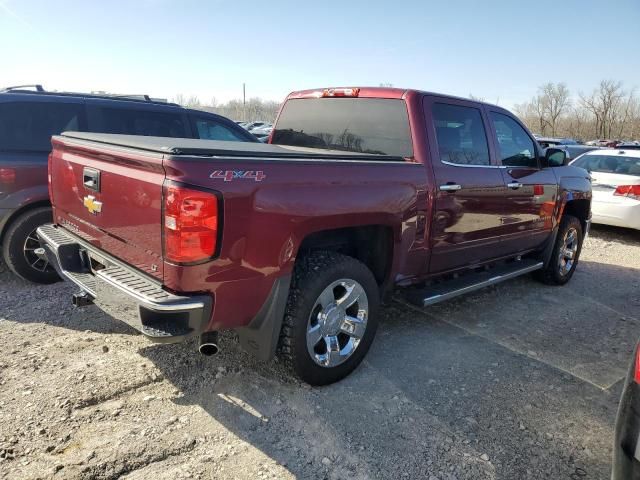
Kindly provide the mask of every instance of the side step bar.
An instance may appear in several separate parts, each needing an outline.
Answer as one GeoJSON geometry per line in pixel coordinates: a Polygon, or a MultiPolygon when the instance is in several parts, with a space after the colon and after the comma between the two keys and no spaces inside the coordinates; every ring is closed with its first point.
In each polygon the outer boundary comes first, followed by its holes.
{"type": "Polygon", "coordinates": [[[488,286],[494,285],[499,283],[543,268],[543,262],[536,260],[520,260],[480,273],[470,273],[462,277],[427,287],[423,289],[409,290],[403,294],[406,300],[415,305],[424,307],[448,300],[458,296],[463,295],[488,286]]]}

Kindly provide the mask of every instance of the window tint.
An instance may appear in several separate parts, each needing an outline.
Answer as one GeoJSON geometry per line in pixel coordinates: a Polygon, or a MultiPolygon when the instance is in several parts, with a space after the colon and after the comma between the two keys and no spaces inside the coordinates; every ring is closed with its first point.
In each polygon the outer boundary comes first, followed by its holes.
{"type": "Polygon", "coordinates": [[[195,117],[194,122],[198,138],[210,140],[235,141],[246,141],[247,139],[239,133],[234,131],[230,128],[212,119],[204,118],[199,118],[195,117]]]}
{"type": "Polygon", "coordinates": [[[83,109],[83,104],[78,104],[27,102],[0,103],[0,151],[22,151],[47,152],[51,150],[51,136],[59,134],[64,131],[76,131],[80,129],[80,119],[83,109]]]}
{"type": "Polygon", "coordinates": [[[273,144],[287,145],[396,156],[409,157],[413,154],[406,106],[403,100],[364,98],[315,98],[287,100],[276,124],[272,139],[273,144]]]}
{"type": "Polygon", "coordinates": [[[533,141],[522,127],[514,120],[509,116],[491,111],[490,115],[497,137],[500,157],[504,166],[512,166],[538,168],[538,163],[536,155],[536,150],[533,141]]]}
{"type": "Polygon", "coordinates": [[[163,112],[147,110],[133,110],[122,108],[89,107],[89,129],[94,132],[135,135],[185,138],[189,136],[185,127],[184,117],[181,113],[163,112]]]}
{"type": "Polygon", "coordinates": [[[583,168],[589,172],[596,172],[622,174],[640,176],[640,157],[634,157],[603,155],[584,155],[575,161],[572,165],[583,168]]]}
{"type": "Polygon", "coordinates": [[[490,160],[486,134],[480,111],[475,108],[439,103],[435,103],[432,110],[436,131],[440,161],[463,165],[490,165],[490,160]]]}

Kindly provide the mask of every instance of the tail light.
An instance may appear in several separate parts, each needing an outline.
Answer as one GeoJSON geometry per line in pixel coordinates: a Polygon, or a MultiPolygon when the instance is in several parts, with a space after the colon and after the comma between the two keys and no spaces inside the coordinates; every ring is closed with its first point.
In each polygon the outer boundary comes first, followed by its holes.
{"type": "Polygon", "coordinates": [[[636,350],[635,358],[634,373],[634,379],[636,383],[640,384],[640,348],[639,346],[636,350]]]}
{"type": "Polygon", "coordinates": [[[11,184],[15,183],[16,177],[16,172],[14,168],[0,168],[0,183],[7,184],[11,184]]]}
{"type": "Polygon", "coordinates": [[[193,189],[173,184],[165,184],[163,188],[164,214],[164,253],[167,260],[180,263],[191,263],[205,260],[213,257],[216,251],[219,221],[218,200],[217,196],[210,192],[193,189]]]}
{"type": "Polygon", "coordinates": [[[638,185],[621,185],[616,188],[614,195],[619,196],[624,196],[632,198],[636,200],[640,200],[640,184],[638,185]]]}
{"type": "Polygon", "coordinates": [[[323,97],[358,97],[359,95],[360,88],[332,88],[330,89],[325,89],[322,94],[323,97]]]}
{"type": "Polygon", "coordinates": [[[52,178],[52,165],[53,159],[52,154],[51,152],[48,156],[48,190],[49,196],[51,203],[53,203],[53,199],[52,178]]]}

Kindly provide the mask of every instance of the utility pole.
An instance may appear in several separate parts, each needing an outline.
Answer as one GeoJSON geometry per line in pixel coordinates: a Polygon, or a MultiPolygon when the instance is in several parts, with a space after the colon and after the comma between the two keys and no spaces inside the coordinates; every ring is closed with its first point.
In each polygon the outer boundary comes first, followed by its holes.
{"type": "Polygon", "coordinates": [[[243,81],[243,121],[247,122],[246,113],[246,91],[245,84],[243,81]]]}

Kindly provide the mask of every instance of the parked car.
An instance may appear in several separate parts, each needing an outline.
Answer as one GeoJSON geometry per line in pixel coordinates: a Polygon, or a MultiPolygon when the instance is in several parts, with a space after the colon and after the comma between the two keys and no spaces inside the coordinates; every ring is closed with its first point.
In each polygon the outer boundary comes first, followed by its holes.
{"type": "Polygon", "coordinates": [[[273,127],[271,126],[262,126],[264,127],[255,128],[250,131],[250,133],[258,138],[267,137],[272,133],[273,127]]]}
{"type": "Polygon", "coordinates": [[[334,382],[348,375],[362,361],[376,334],[379,303],[398,286],[404,287],[407,300],[424,307],[531,271],[547,284],[564,285],[574,274],[589,225],[591,193],[588,174],[582,169],[564,165],[565,152],[548,148],[545,155],[522,123],[505,109],[479,102],[420,91],[386,88],[350,88],[302,91],[290,94],[279,114],[270,145],[67,132],[53,138],[50,180],[56,223],[38,228],[43,254],[81,291],[73,298],[76,304],[94,303],[157,342],[175,342],[198,334],[202,354],[217,352],[217,331],[236,330],[242,347],[265,361],[278,352],[302,380],[317,385],[334,382]]]}
{"type": "Polygon", "coordinates": [[[251,132],[256,129],[258,129],[266,127],[271,127],[272,125],[271,123],[263,121],[256,121],[252,122],[248,122],[245,126],[246,129],[251,132]]]}
{"type": "Polygon", "coordinates": [[[575,159],[581,155],[587,152],[598,149],[604,148],[606,147],[602,147],[583,145],[558,145],[554,148],[562,149],[566,154],[567,160],[571,161],[575,159]]]}
{"type": "Polygon", "coordinates": [[[571,165],[586,169],[591,174],[593,193],[592,210],[594,223],[630,228],[640,230],[640,150],[605,149],[588,152],[573,161],[571,165]]]}
{"type": "Polygon", "coordinates": [[[640,368],[639,345],[635,349],[625,382],[618,410],[615,427],[613,452],[612,480],[640,480],[640,368]]]}
{"type": "Polygon", "coordinates": [[[46,261],[32,253],[39,246],[35,231],[39,225],[52,221],[47,181],[47,157],[51,149],[50,137],[66,130],[214,139],[224,140],[257,141],[252,136],[229,120],[217,115],[186,109],[174,104],[153,101],[147,96],[130,97],[54,92],[47,92],[39,85],[32,91],[27,87],[8,88],[0,91],[0,238],[4,260],[11,270],[23,278],[37,283],[50,283],[59,279],[54,270],[46,261]]]}
{"type": "Polygon", "coordinates": [[[547,148],[551,146],[566,145],[578,145],[578,142],[576,140],[567,138],[559,138],[543,137],[539,136],[535,138],[543,148],[547,148]]]}

